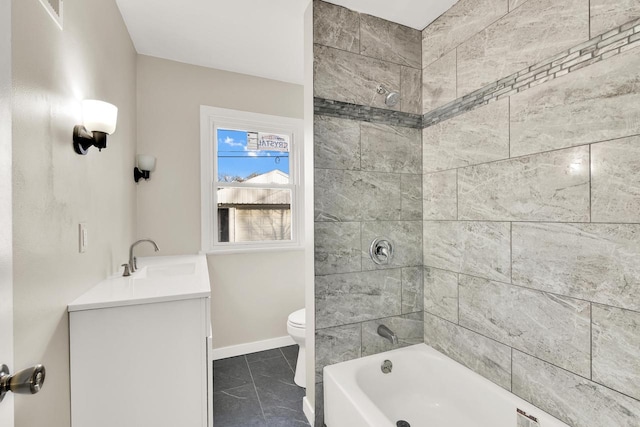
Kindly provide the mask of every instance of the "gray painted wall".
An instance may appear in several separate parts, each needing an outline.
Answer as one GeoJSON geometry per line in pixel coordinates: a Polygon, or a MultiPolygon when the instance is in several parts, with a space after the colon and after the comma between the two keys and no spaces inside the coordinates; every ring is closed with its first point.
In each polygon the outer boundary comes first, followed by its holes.
{"type": "Polygon", "coordinates": [[[12,3],[12,153],[14,309],[14,366],[20,369],[42,362],[47,368],[46,384],[37,396],[15,399],[15,425],[19,427],[41,426],[66,427],[70,424],[69,345],[67,305],[99,281],[116,272],[128,256],[128,248],[135,236],[135,184],[131,177],[136,151],[136,53],[115,1],[86,0],[64,2],[64,30],[59,28],[39,1],[18,1],[12,3]],[[93,147],[85,157],[75,154],[72,147],[73,126],[82,122],[80,104],[83,99],[100,99],[114,104],[119,108],[116,132],[108,138],[108,147],[100,152],[93,147]],[[78,254],[78,225],[81,221],[87,224],[89,233],[86,253],[78,254]]]}
{"type": "MultiPolygon", "coordinates": [[[[203,105],[288,117],[301,118],[303,114],[303,86],[141,55],[137,56],[137,99],[138,113],[137,152],[151,154],[158,158],[157,167],[149,181],[140,182],[136,187],[137,205],[137,236],[150,237],[157,242],[163,255],[196,253],[201,249],[200,218],[200,167],[200,141],[199,108],[203,105]]],[[[303,251],[280,251],[271,253],[268,257],[258,253],[230,254],[209,254],[208,259],[212,291],[211,306],[213,337],[213,348],[217,349],[287,336],[286,324],[288,315],[304,306],[303,251]],[[237,321],[238,317],[244,319],[240,326],[237,321]],[[241,268],[250,264],[252,269],[241,268]]],[[[140,254],[154,255],[152,248],[140,247],[140,254]]]]}
{"type": "MultiPolygon", "coordinates": [[[[421,94],[406,89],[396,78],[398,67],[413,67],[411,30],[319,1],[315,1],[315,97],[384,109],[371,90],[379,83],[399,86],[404,99],[399,109],[410,114],[417,102],[425,116],[421,151],[401,137],[412,129],[395,130],[393,139],[378,131],[383,125],[320,115],[315,117],[316,267],[316,327],[317,393],[321,393],[322,366],[390,349],[375,333],[375,325],[384,320],[404,338],[404,345],[414,342],[419,307],[424,308],[423,341],[573,426],[634,426],[640,424],[640,313],[638,295],[640,247],[638,236],[640,193],[637,175],[640,145],[639,110],[640,21],[624,25],[640,16],[640,5],[635,1],[574,0],[559,3],[547,0],[462,0],[423,31],[421,61],[423,80],[421,94]],[[370,239],[379,232],[389,233],[398,245],[398,266],[374,273],[365,254],[370,239]],[[414,263],[416,241],[412,213],[422,211],[422,263],[414,263]],[[422,185],[402,184],[402,178],[415,179],[411,166],[422,164],[422,185]],[[422,193],[423,207],[412,210],[411,196],[422,193]],[[362,30],[372,20],[379,26],[377,31],[362,30]],[[400,186],[390,178],[400,172],[400,186]]],[[[317,399],[318,422],[322,417],[321,397],[317,399]]]]}
{"type": "MultiPolygon", "coordinates": [[[[12,90],[11,8],[11,0],[0,0],[0,225],[0,344],[0,363],[6,364],[13,372],[15,368],[13,364],[13,293],[12,270],[13,255],[12,246],[12,120],[11,94],[12,90]]],[[[7,425],[14,425],[14,406],[12,397],[6,396],[3,404],[0,408],[0,423],[7,425]]]]}

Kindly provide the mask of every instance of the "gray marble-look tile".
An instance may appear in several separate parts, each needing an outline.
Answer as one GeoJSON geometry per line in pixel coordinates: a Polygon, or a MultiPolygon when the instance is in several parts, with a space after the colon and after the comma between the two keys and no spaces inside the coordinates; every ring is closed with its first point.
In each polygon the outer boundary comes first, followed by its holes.
{"type": "MultiPolygon", "coordinates": [[[[403,210],[410,192],[403,192],[402,183],[402,175],[386,173],[315,169],[315,220],[320,222],[325,221],[394,220],[398,220],[405,217],[403,210]]],[[[412,210],[419,209],[420,213],[414,213],[418,220],[421,216],[421,202],[419,208],[415,208],[410,204],[406,207],[412,210]]],[[[421,196],[412,196],[420,200],[421,196]]]]}
{"type": "Polygon", "coordinates": [[[511,156],[517,156],[640,134],[640,120],[636,120],[640,113],[640,76],[637,71],[640,67],[640,55],[634,50],[629,51],[571,73],[563,77],[530,89],[511,97],[511,156]]]}
{"type": "Polygon", "coordinates": [[[457,170],[450,170],[436,173],[423,174],[423,220],[457,220],[457,170]]]}
{"type": "Polygon", "coordinates": [[[360,14],[360,53],[371,57],[418,69],[421,68],[421,32],[417,30],[380,18],[365,14],[360,14]]]}
{"type": "Polygon", "coordinates": [[[359,28],[360,22],[360,18],[358,13],[349,9],[322,1],[314,0],[313,4],[314,24],[314,43],[315,43],[353,52],[358,53],[360,48],[360,33],[359,28]]]}
{"type": "Polygon", "coordinates": [[[403,112],[415,114],[422,114],[422,75],[421,70],[403,66],[401,69],[401,90],[400,94],[401,110],[403,112]]]}
{"type": "Polygon", "coordinates": [[[324,420],[324,397],[323,382],[318,382],[315,386],[315,420],[314,427],[325,427],[324,420]]]}
{"type": "Polygon", "coordinates": [[[636,0],[618,0],[614,1],[608,0],[590,0],[591,30],[591,37],[607,32],[632,20],[640,18],[640,3],[636,0]]]}
{"type": "MultiPolygon", "coordinates": [[[[361,345],[362,340],[361,331],[361,324],[352,324],[348,325],[322,329],[317,329],[315,333],[315,348],[316,354],[315,359],[316,379],[316,383],[323,381],[323,368],[329,365],[346,361],[358,358],[362,356],[361,345]]],[[[316,399],[322,399],[322,395],[316,395],[316,399]]]]}
{"type": "Polygon", "coordinates": [[[387,173],[369,172],[361,172],[361,191],[358,197],[361,199],[361,217],[364,221],[387,220],[398,220],[404,217],[403,212],[405,196],[402,186],[402,179],[403,175],[387,173]]]}
{"type": "Polygon", "coordinates": [[[640,313],[594,304],[593,309],[593,369],[592,380],[613,389],[640,400],[640,342],[640,313]]]}
{"type": "Polygon", "coordinates": [[[511,274],[510,261],[510,224],[506,222],[487,222],[425,221],[423,229],[424,263],[425,267],[432,267],[481,277],[509,283],[511,274]]]}
{"type": "Polygon", "coordinates": [[[464,114],[429,127],[423,130],[423,169],[425,173],[430,172],[461,167],[509,158],[509,107],[508,98],[487,105],[464,114]]]}
{"type": "Polygon", "coordinates": [[[272,349],[246,354],[245,356],[249,364],[269,359],[283,357],[282,353],[279,348],[274,348],[276,349],[272,349]]]}
{"type": "Polygon", "coordinates": [[[267,427],[255,389],[254,384],[250,383],[230,390],[215,391],[213,397],[213,418],[216,426],[227,427],[267,427]]]}
{"type": "Polygon", "coordinates": [[[323,169],[315,169],[314,179],[315,205],[314,221],[357,221],[361,220],[362,177],[361,172],[323,169]]]}
{"type": "Polygon", "coordinates": [[[281,353],[279,358],[271,358],[250,363],[250,368],[262,409],[268,426],[306,425],[306,419],[301,407],[302,400],[305,394],[305,390],[294,383],[294,375],[284,357],[281,353]]]}
{"type": "Polygon", "coordinates": [[[513,393],[530,402],[534,405],[574,427],[635,427],[640,425],[640,402],[535,358],[515,350],[513,354],[513,393]]]}
{"type": "Polygon", "coordinates": [[[402,285],[402,314],[406,314],[423,311],[424,306],[423,289],[423,267],[407,267],[402,269],[401,275],[402,285]]]}
{"type": "Polygon", "coordinates": [[[469,39],[458,48],[458,57],[457,78],[458,96],[462,96],[511,74],[517,72],[559,53],[589,39],[588,0],[568,0],[560,2],[553,0],[538,0],[527,2],[496,22],[469,39]]]}
{"type": "Polygon", "coordinates": [[[590,219],[590,209],[589,146],[582,146],[563,150],[555,151],[464,168],[458,171],[458,214],[460,219],[479,220],[583,222],[590,219]]]}
{"type": "Polygon", "coordinates": [[[220,391],[235,388],[252,383],[252,381],[247,362],[245,356],[237,356],[213,361],[213,385],[214,391],[220,391]]]}
{"type": "Polygon", "coordinates": [[[418,312],[405,315],[374,320],[362,323],[362,357],[383,352],[424,342],[424,333],[423,312],[418,312]],[[398,344],[393,344],[387,339],[382,337],[377,333],[377,329],[380,325],[384,325],[397,335],[398,340],[398,344]]]}
{"type": "Polygon", "coordinates": [[[507,390],[511,390],[511,348],[442,319],[425,312],[424,331],[424,339],[426,344],[488,379],[507,390]]]}
{"type": "Polygon", "coordinates": [[[423,68],[435,61],[459,45],[464,41],[507,13],[507,5],[504,0],[460,0],[447,11],[424,29],[422,33],[422,54],[423,68]]]}
{"type": "Polygon", "coordinates": [[[291,346],[281,347],[280,349],[292,370],[295,372],[296,367],[297,363],[297,359],[299,350],[299,345],[289,345],[291,346]]]}
{"type": "Polygon", "coordinates": [[[316,168],[360,170],[360,157],[361,153],[360,136],[360,125],[359,121],[324,116],[314,115],[314,159],[316,168]]]}
{"type": "Polygon", "coordinates": [[[315,293],[316,313],[316,328],[325,328],[370,320],[382,317],[401,315],[401,269],[387,269],[383,270],[322,276],[316,277],[315,281],[316,289],[315,293]]]}
{"type": "Polygon", "coordinates": [[[518,285],[623,308],[640,310],[640,266],[638,262],[640,258],[640,224],[567,224],[545,223],[514,223],[512,232],[513,244],[513,283],[518,285]]]}
{"type": "Polygon", "coordinates": [[[302,411],[294,412],[298,418],[294,418],[289,415],[287,411],[293,411],[292,407],[283,409],[273,407],[275,408],[268,408],[265,412],[267,427],[309,427],[309,424],[304,413],[302,411]]]}
{"type": "Polygon", "coordinates": [[[422,114],[427,113],[456,99],[456,51],[454,50],[444,56],[423,69],[422,76],[422,114]]]}
{"type": "Polygon", "coordinates": [[[414,174],[422,173],[421,156],[422,142],[420,130],[403,127],[372,123],[361,122],[361,144],[362,148],[361,163],[362,170],[414,174]]]}
{"type": "Polygon", "coordinates": [[[509,0],[509,11],[513,11],[513,10],[529,0],[509,0]]]}
{"type": "MultiPolygon", "coordinates": [[[[253,380],[257,388],[274,388],[272,383],[276,382],[284,386],[282,395],[288,395],[287,391],[293,389],[290,387],[293,383],[293,376],[290,367],[279,348],[272,350],[278,355],[274,357],[259,358],[252,361],[249,364],[253,380]]],[[[258,393],[264,406],[270,405],[269,398],[278,398],[275,396],[270,396],[263,400],[259,389],[258,393]]]]}
{"type": "Polygon", "coordinates": [[[315,236],[314,240],[315,252],[315,275],[321,275],[359,271],[362,269],[361,260],[361,227],[359,222],[319,222],[315,224],[315,236]]]}
{"type": "Polygon", "coordinates": [[[460,275],[459,281],[460,325],[580,375],[588,377],[591,371],[590,356],[590,304],[591,303],[468,276],[460,275]]]}
{"type": "Polygon", "coordinates": [[[442,318],[451,322],[458,323],[458,274],[452,272],[426,267],[424,269],[424,311],[442,318]]]}
{"type": "Polygon", "coordinates": [[[362,239],[361,244],[362,270],[372,270],[414,266],[418,266],[422,264],[422,221],[383,221],[379,222],[362,222],[362,239]],[[380,265],[374,263],[369,254],[369,248],[375,238],[386,238],[392,243],[394,252],[391,260],[388,264],[380,265]]]}
{"type": "Polygon", "coordinates": [[[628,223],[640,223],[640,173],[640,137],[639,136],[591,145],[591,222],[628,223]]]}
{"type": "Polygon", "coordinates": [[[422,175],[413,175],[403,174],[401,177],[401,208],[400,219],[408,221],[422,219],[422,175]]]}
{"type": "Polygon", "coordinates": [[[329,99],[379,108],[399,111],[400,107],[399,103],[394,107],[388,107],[385,103],[385,95],[377,93],[377,88],[381,83],[390,91],[400,92],[400,70],[401,66],[369,57],[319,45],[314,45],[314,96],[329,99]]]}

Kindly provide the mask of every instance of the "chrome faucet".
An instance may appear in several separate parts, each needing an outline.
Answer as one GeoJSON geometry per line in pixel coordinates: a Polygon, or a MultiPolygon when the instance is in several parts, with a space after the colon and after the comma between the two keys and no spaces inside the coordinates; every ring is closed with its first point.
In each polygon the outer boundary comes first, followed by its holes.
{"type": "Polygon", "coordinates": [[[147,242],[151,243],[154,247],[155,252],[156,252],[160,251],[157,245],[153,240],[149,239],[142,239],[135,242],[130,246],[129,257],[129,268],[131,273],[135,272],[137,269],[137,260],[135,256],[133,254],[135,246],[136,246],[141,243],[146,242],[147,242]]]}
{"type": "Polygon", "coordinates": [[[388,340],[394,345],[398,344],[398,339],[395,333],[389,329],[386,325],[380,325],[377,329],[377,333],[382,337],[387,339],[388,340]]]}

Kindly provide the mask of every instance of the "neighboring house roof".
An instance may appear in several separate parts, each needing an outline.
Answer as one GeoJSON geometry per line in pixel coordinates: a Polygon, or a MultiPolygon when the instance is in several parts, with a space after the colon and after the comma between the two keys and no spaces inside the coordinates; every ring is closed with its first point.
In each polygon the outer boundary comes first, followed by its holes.
{"type": "Polygon", "coordinates": [[[289,175],[279,170],[276,169],[243,181],[248,183],[271,184],[269,183],[284,184],[289,184],[289,175]]]}
{"type": "MultiPolygon", "coordinates": [[[[223,188],[218,190],[217,195],[217,203],[220,205],[291,205],[291,195],[289,190],[285,189],[264,189],[242,188],[223,188]]],[[[289,184],[289,175],[278,170],[273,170],[249,179],[243,182],[254,184],[289,184]]]]}

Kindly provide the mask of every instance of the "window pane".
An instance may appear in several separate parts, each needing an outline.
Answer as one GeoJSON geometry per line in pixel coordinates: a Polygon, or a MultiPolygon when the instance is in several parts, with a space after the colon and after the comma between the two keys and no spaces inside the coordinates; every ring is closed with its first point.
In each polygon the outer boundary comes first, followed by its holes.
{"type": "Polygon", "coordinates": [[[289,155],[290,143],[288,135],[266,134],[256,132],[218,129],[217,134],[217,163],[218,181],[225,182],[280,183],[289,183],[289,155]]]}
{"type": "Polygon", "coordinates": [[[247,242],[291,240],[291,189],[274,189],[266,188],[262,189],[246,188],[218,188],[217,192],[218,212],[218,242],[247,242]]]}

